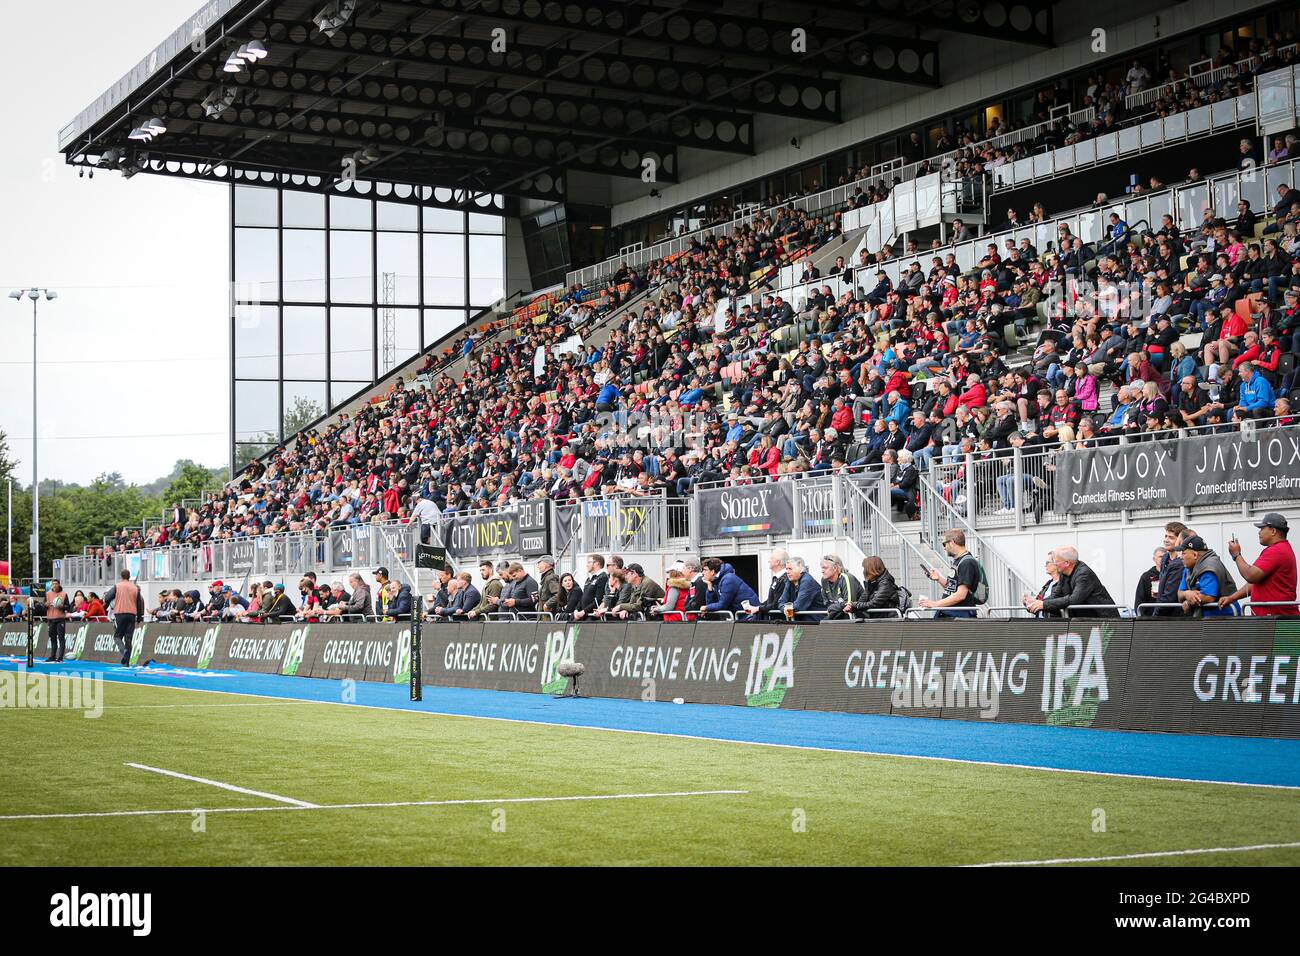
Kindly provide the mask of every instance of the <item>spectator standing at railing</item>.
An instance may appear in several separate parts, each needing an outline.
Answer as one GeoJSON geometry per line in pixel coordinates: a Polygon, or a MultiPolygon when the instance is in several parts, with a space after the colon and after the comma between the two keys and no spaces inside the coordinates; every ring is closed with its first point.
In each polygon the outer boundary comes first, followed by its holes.
{"type": "MultiPolygon", "coordinates": [[[[1250,563],[1243,557],[1240,543],[1234,538],[1228,542],[1227,548],[1245,582],[1240,589],[1218,599],[1219,608],[1225,608],[1246,597],[1252,601],[1265,603],[1294,601],[1297,595],[1297,567],[1295,554],[1288,540],[1289,526],[1286,517],[1279,513],[1267,513],[1255,526],[1259,531],[1259,542],[1263,549],[1254,563],[1250,563]]],[[[1251,607],[1254,616],[1298,616],[1300,612],[1295,604],[1273,607],[1251,607]]]]}
{"type": "Polygon", "coordinates": [[[108,621],[107,611],[102,600],[95,592],[91,592],[88,596],[87,603],[83,613],[85,621],[104,622],[108,621]]]}
{"type": "Polygon", "coordinates": [[[536,609],[539,586],[536,580],[518,563],[512,563],[504,576],[507,582],[503,587],[501,605],[503,609],[516,613],[531,612],[536,609]]]}
{"type": "Polygon", "coordinates": [[[853,613],[853,608],[863,603],[865,595],[861,582],[844,568],[842,559],[837,555],[830,554],[823,557],[821,561],[822,580],[821,587],[828,620],[843,620],[853,613]]]}
{"type": "Polygon", "coordinates": [[[287,619],[292,619],[296,612],[294,605],[285,592],[283,583],[279,582],[272,585],[268,583],[264,584],[262,606],[259,610],[259,617],[262,623],[275,624],[287,619]],[[264,597],[269,589],[273,595],[268,602],[264,597]]]}
{"type": "Polygon", "coordinates": [[[805,560],[798,557],[791,557],[786,564],[786,576],[789,584],[784,595],[784,601],[781,610],[786,620],[797,621],[802,617],[805,621],[815,621],[823,617],[826,610],[826,602],[821,586],[808,570],[805,560]]]}
{"type": "Polygon", "coordinates": [[[704,606],[699,610],[708,615],[726,610],[736,615],[758,603],[758,596],[754,591],[736,572],[735,568],[717,558],[705,558],[700,572],[707,590],[704,606]]]}
{"type": "Polygon", "coordinates": [[[359,572],[354,572],[348,576],[353,590],[346,604],[337,604],[328,609],[327,615],[342,619],[346,618],[356,620],[370,617],[373,613],[372,599],[369,587],[359,572]]]}
{"type": "Polygon", "coordinates": [[[537,606],[542,612],[554,613],[562,608],[560,593],[561,589],[560,580],[555,571],[555,559],[549,555],[545,555],[537,559],[537,568],[541,576],[538,586],[537,606]]]}
{"type": "Polygon", "coordinates": [[[391,579],[380,591],[380,607],[377,611],[377,617],[386,622],[404,621],[410,619],[413,612],[413,599],[409,585],[391,579]]]}
{"type": "Polygon", "coordinates": [[[1035,602],[1044,602],[1058,595],[1061,575],[1056,563],[1054,552],[1049,551],[1045,563],[1045,568],[1048,578],[1035,597],[1031,598],[1026,594],[1022,594],[1022,604],[1038,618],[1058,618],[1064,616],[1060,611],[1041,609],[1033,612],[1031,606],[1035,602]]]}
{"type": "Polygon", "coordinates": [[[785,573],[786,562],[790,559],[787,550],[776,548],[769,554],[768,565],[772,578],[767,597],[759,604],[756,593],[752,601],[742,602],[742,610],[750,616],[746,620],[756,621],[768,619],[777,616],[777,610],[782,602],[788,583],[785,573]]]}
{"type": "Polygon", "coordinates": [[[430,599],[434,608],[444,608],[450,605],[452,596],[450,588],[451,584],[455,578],[452,568],[445,566],[436,570],[437,586],[430,599]]]}
{"type": "Polygon", "coordinates": [[[917,602],[921,608],[935,609],[935,618],[975,618],[981,590],[986,597],[985,574],[977,558],[967,549],[964,532],[960,529],[951,529],[943,535],[943,551],[954,563],[952,573],[946,578],[937,569],[930,569],[928,575],[933,581],[944,584],[944,596],[938,600],[925,598],[917,602]]]}
{"type": "Polygon", "coordinates": [[[686,606],[692,591],[691,581],[680,561],[668,570],[665,583],[665,596],[662,604],[652,607],[648,613],[652,616],[661,617],[664,622],[682,622],[694,620],[696,616],[687,611],[686,606]]]}
{"type": "Polygon", "coordinates": [[[1133,607],[1136,613],[1140,613],[1140,606],[1158,601],[1159,595],[1159,584],[1164,563],[1168,553],[1164,547],[1158,547],[1153,553],[1153,566],[1145,571],[1139,578],[1135,594],[1133,607]]]}
{"type": "Polygon", "coordinates": [[[1237,591],[1237,584],[1215,552],[1211,550],[1199,535],[1193,534],[1184,538],[1182,545],[1182,562],[1184,570],[1181,576],[1177,598],[1187,613],[1197,617],[1233,616],[1240,613],[1240,606],[1235,600],[1220,606],[1220,597],[1232,595],[1237,591]]]}
{"type": "Polygon", "coordinates": [[[443,620],[466,620],[469,611],[477,605],[481,598],[480,593],[473,583],[472,575],[467,571],[459,573],[454,580],[450,603],[444,610],[443,620]]]}
{"type": "Polygon", "coordinates": [[[149,616],[156,621],[171,621],[172,613],[175,608],[175,598],[174,591],[170,589],[165,589],[158,594],[159,599],[158,604],[153,608],[149,610],[149,616]]]}
{"type": "Polygon", "coordinates": [[[603,600],[608,586],[609,575],[605,569],[605,558],[598,554],[589,554],[586,559],[587,577],[582,589],[582,595],[578,609],[573,614],[573,620],[581,620],[594,613],[603,600]]]}
{"type": "Polygon", "coordinates": [[[864,559],[863,564],[862,595],[857,601],[851,602],[845,606],[846,613],[869,618],[881,616],[872,612],[894,609],[903,610],[900,601],[900,591],[892,575],[878,556],[872,555],[864,559]]]}
{"type": "Polygon", "coordinates": [[[1089,617],[1117,617],[1119,613],[1112,598],[1093,570],[1079,559],[1077,549],[1067,546],[1056,549],[1053,553],[1053,559],[1060,576],[1051,598],[1031,600],[1026,606],[1033,614],[1042,611],[1059,612],[1066,616],[1089,617]]]}
{"type": "Polygon", "coordinates": [[[659,602],[663,601],[666,595],[663,587],[645,574],[643,567],[639,564],[634,563],[628,565],[626,570],[627,580],[631,587],[630,595],[614,607],[613,616],[625,620],[644,614],[659,602]]]}

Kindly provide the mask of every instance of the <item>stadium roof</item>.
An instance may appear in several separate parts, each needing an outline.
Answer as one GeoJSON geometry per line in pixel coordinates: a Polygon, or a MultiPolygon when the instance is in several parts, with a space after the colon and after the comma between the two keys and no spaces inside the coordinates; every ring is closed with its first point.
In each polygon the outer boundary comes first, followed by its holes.
{"type": "Polygon", "coordinates": [[[1051,0],[1032,0],[1010,5],[974,0],[810,0],[756,4],[691,0],[427,0],[212,0],[59,133],[59,147],[73,164],[222,181],[280,178],[311,187],[336,188],[346,178],[407,184],[389,198],[452,206],[503,206],[503,195],[562,201],[569,176],[641,177],[650,159],[658,181],[677,181],[681,147],[746,154],[754,150],[756,113],[833,123],[839,120],[843,78],[938,86],[941,81],[938,40],[922,38],[942,30],[1050,45],[1052,39],[1051,0]]]}

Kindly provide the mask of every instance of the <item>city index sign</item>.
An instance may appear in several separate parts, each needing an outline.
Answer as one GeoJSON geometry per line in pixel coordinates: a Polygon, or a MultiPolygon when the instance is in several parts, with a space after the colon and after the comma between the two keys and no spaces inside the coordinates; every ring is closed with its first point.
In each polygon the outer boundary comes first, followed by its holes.
{"type": "Polygon", "coordinates": [[[512,554],[518,552],[518,516],[514,513],[495,513],[497,514],[454,516],[449,519],[447,549],[449,556],[457,559],[497,553],[512,554]]]}

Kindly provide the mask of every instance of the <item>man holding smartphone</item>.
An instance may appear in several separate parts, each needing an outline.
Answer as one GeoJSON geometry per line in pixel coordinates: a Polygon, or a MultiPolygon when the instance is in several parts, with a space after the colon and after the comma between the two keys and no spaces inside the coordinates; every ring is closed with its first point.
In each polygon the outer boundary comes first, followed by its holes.
{"type": "MultiPolygon", "coordinates": [[[[1295,601],[1297,592],[1297,570],[1295,554],[1288,540],[1289,527],[1286,518],[1279,513],[1268,513],[1255,526],[1259,531],[1259,542],[1264,549],[1253,564],[1248,563],[1242,555],[1241,545],[1234,534],[1228,544],[1228,551],[1245,581],[1240,589],[1219,599],[1219,606],[1223,608],[1245,597],[1262,604],[1295,601]]],[[[1252,606],[1251,611],[1254,616],[1299,616],[1300,612],[1295,604],[1283,604],[1279,606],[1252,606]]]]}
{"type": "Polygon", "coordinates": [[[943,540],[943,550],[954,562],[953,572],[945,579],[938,570],[929,570],[926,575],[933,580],[944,584],[944,595],[940,600],[923,599],[918,602],[920,607],[935,609],[935,618],[972,618],[976,617],[977,595],[984,575],[978,561],[966,547],[964,532],[960,529],[951,529],[945,533],[943,540]]]}

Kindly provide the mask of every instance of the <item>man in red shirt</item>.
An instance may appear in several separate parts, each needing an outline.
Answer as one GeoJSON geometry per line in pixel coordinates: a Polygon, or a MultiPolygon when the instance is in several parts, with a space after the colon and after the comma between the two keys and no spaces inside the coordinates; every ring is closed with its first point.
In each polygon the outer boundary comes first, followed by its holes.
{"type": "MultiPolygon", "coordinates": [[[[1240,543],[1234,539],[1228,543],[1228,549],[1246,583],[1232,595],[1221,598],[1219,604],[1221,608],[1248,595],[1253,603],[1285,602],[1295,601],[1297,590],[1297,570],[1295,554],[1287,538],[1289,529],[1286,517],[1278,513],[1268,513],[1255,525],[1259,530],[1259,542],[1265,548],[1252,566],[1242,557],[1240,543]]],[[[1252,614],[1256,616],[1274,615],[1293,616],[1300,614],[1295,603],[1290,605],[1266,607],[1252,606],[1252,614]]]]}

